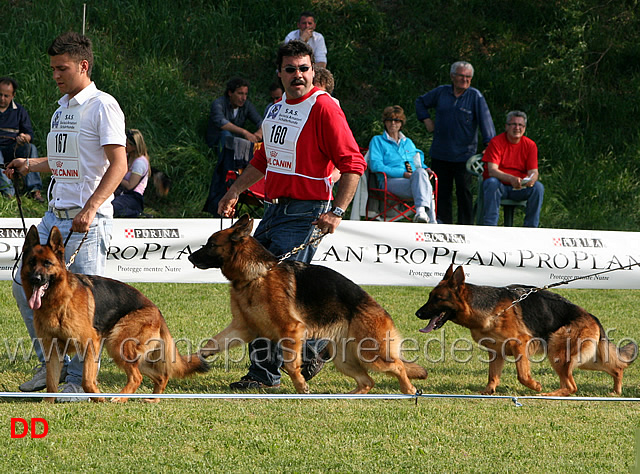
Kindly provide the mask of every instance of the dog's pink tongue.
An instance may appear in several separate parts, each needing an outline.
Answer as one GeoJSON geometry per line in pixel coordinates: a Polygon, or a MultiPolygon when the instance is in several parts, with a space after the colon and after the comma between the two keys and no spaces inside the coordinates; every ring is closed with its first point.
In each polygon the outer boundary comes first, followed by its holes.
{"type": "Polygon", "coordinates": [[[28,302],[31,309],[34,310],[39,309],[41,305],[41,299],[45,292],[47,285],[42,286],[33,288],[33,292],[28,302]]]}
{"type": "Polygon", "coordinates": [[[429,324],[424,328],[420,329],[419,331],[423,333],[427,333],[431,332],[434,328],[439,317],[434,317],[434,318],[430,320],[429,324]]]}

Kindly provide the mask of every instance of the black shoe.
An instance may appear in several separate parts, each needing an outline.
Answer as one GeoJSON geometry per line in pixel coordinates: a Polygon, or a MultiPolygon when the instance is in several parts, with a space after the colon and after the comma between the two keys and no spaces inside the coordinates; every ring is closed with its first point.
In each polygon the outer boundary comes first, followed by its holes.
{"type": "Polygon", "coordinates": [[[266,389],[276,389],[280,388],[280,383],[272,385],[267,385],[259,381],[255,380],[250,376],[246,375],[239,380],[241,381],[231,383],[229,386],[231,389],[238,390],[266,389]]]}
{"type": "Polygon", "coordinates": [[[303,362],[301,369],[301,373],[306,381],[310,380],[320,372],[329,356],[327,348],[326,347],[323,351],[314,358],[303,362]]]}

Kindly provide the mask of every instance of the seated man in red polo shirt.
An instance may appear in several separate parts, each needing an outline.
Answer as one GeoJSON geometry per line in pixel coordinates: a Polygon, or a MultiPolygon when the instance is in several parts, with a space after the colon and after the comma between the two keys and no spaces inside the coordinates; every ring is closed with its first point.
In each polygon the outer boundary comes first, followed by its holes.
{"type": "Polygon", "coordinates": [[[524,227],[538,227],[541,208],[543,203],[544,187],[538,180],[538,151],[535,142],[524,135],[527,124],[527,115],[521,111],[510,111],[507,116],[505,132],[494,137],[490,142],[483,156],[483,160],[486,164],[483,185],[484,211],[483,224],[495,226],[498,222],[500,203],[502,198],[514,200],[526,200],[524,227]]]}

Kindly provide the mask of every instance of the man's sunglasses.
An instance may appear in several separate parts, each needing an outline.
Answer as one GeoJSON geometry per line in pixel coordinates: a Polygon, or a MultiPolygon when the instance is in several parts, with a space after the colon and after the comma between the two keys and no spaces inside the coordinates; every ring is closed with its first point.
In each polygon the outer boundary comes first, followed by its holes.
{"type": "Polygon", "coordinates": [[[311,68],[311,66],[308,66],[304,65],[299,67],[289,66],[285,67],[284,70],[286,73],[291,74],[295,73],[298,70],[303,73],[308,72],[311,68]]]}

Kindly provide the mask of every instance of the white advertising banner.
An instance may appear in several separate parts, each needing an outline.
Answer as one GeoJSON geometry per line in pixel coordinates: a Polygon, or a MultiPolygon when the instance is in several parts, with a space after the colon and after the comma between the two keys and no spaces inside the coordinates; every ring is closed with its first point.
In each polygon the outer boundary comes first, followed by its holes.
{"type": "MultiPolygon", "coordinates": [[[[335,234],[327,235],[320,243],[313,263],[333,268],[359,284],[384,285],[435,286],[450,264],[463,265],[469,283],[492,285],[523,284],[541,286],[578,278],[570,284],[570,288],[602,288],[639,289],[640,283],[640,233],[557,229],[539,229],[350,221],[344,220],[335,234]]],[[[219,270],[197,270],[189,263],[188,256],[203,245],[211,234],[232,224],[232,219],[115,219],[106,276],[128,282],[174,282],[197,283],[227,282],[219,270]]],[[[20,219],[0,219],[0,279],[9,280],[23,244],[24,234],[20,219]]],[[[38,223],[40,219],[27,219],[27,226],[38,223]]]]}

